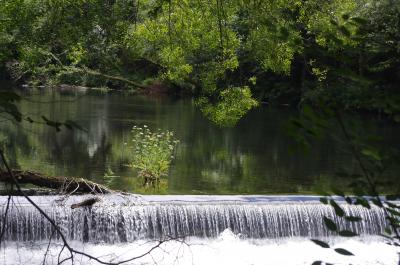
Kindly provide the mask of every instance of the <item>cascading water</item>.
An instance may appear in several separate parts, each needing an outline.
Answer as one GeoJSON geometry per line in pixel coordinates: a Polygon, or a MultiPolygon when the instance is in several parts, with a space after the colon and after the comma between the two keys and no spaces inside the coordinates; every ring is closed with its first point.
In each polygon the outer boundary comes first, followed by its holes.
{"type": "MultiPolygon", "coordinates": [[[[348,229],[361,234],[376,235],[382,233],[386,224],[383,212],[379,207],[373,207],[369,210],[359,206],[342,205],[347,215],[358,216],[363,220],[359,222],[346,222],[341,218],[336,217],[332,208],[308,197],[301,198],[257,196],[213,196],[194,196],[190,197],[180,196],[163,197],[159,196],[144,196],[142,200],[136,196],[111,195],[102,197],[100,202],[90,207],[71,209],[70,205],[85,200],[88,196],[73,196],[66,198],[54,196],[40,197],[31,197],[57,224],[69,240],[99,243],[132,242],[139,239],[156,239],[168,237],[185,237],[189,236],[204,237],[216,237],[227,228],[244,238],[322,237],[331,235],[322,221],[324,215],[336,221],[341,229],[348,229]]],[[[23,197],[14,197],[6,222],[5,239],[15,241],[45,240],[55,236],[51,224],[30,204],[23,197]]],[[[6,197],[0,197],[0,215],[4,216],[6,197]]]]}

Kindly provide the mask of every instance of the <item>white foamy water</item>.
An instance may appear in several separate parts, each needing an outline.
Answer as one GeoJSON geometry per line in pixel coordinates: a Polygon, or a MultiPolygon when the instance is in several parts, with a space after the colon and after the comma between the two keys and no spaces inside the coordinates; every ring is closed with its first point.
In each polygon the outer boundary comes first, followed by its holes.
{"type": "MultiPolygon", "coordinates": [[[[233,196],[148,196],[143,200],[130,196],[111,195],[99,197],[101,201],[90,207],[83,207],[76,209],[70,209],[72,204],[88,198],[88,196],[72,196],[65,199],[59,196],[31,197],[58,225],[68,240],[74,240],[95,243],[119,243],[132,242],[142,239],[156,239],[168,236],[175,237],[185,237],[190,236],[212,238],[217,237],[222,231],[229,229],[236,234],[241,234],[248,238],[254,238],[316,237],[321,237],[333,235],[322,222],[324,216],[331,218],[343,229],[350,230],[362,235],[377,235],[382,233],[386,224],[383,212],[379,207],[373,206],[369,210],[360,206],[341,204],[347,215],[362,217],[362,222],[348,222],[336,216],[332,207],[320,203],[313,198],[305,197],[233,196]]],[[[52,233],[52,225],[30,204],[23,198],[14,198],[13,205],[9,210],[6,225],[5,238],[14,241],[36,241],[49,239],[52,233]]],[[[0,203],[6,206],[6,197],[0,197],[0,203]]],[[[0,207],[0,216],[5,214],[5,207],[0,207]]]]}
{"type": "MultiPolygon", "coordinates": [[[[329,242],[333,248],[344,248],[354,253],[356,256],[343,256],[336,253],[331,249],[324,249],[304,238],[295,238],[274,240],[260,239],[242,239],[226,229],[219,237],[213,239],[197,238],[190,238],[183,241],[174,241],[166,242],[146,256],[125,264],[191,265],[286,265],[310,264],[314,261],[319,260],[336,264],[357,264],[361,265],[372,264],[397,264],[399,257],[396,248],[388,245],[379,237],[367,237],[354,239],[330,238],[329,242]]],[[[58,264],[58,261],[68,257],[66,251],[58,259],[61,246],[57,243],[50,246],[45,262],[43,262],[48,243],[43,241],[34,243],[22,242],[6,242],[6,246],[0,249],[0,265],[45,264],[49,265],[58,264]]],[[[99,244],[75,242],[70,242],[73,247],[99,258],[103,261],[114,263],[146,253],[152,247],[157,243],[141,240],[130,243],[122,244],[99,244]]],[[[90,265],[99,263],[81,256],[74,256],[74,264],[90,265]]],[[[73,264],[70,260],[62,264],[73,264]]]]}
{"type": "MultiPolygon", "coordinates": [[[[186,236],[185,240],[173,240],[165,242],[149,254],[123,264],[190,265],[288,265],[309,264],[318,260],[335,264],[398,264],[398,249],[389,245],[379,236],[386,224],[382,209],[373,206],[370,211],[360,206],[349,206],[340,202],[347,215],[362,217],[362,222],[347,223],[335,216],[332,207],[318,203],[318,197],[310,196],[139,196],[116,194],[100,197],[100,201],[93,206],[71,209],[72,204],[81,202],[92,196],[77,196],[63,197],[57,196],[31,197],[57,224],[73,248],[86,253],[103,261],[115,264],[145,254],[159,242],[153,240],[168,236],[177,237],[186,236]],[[348,229],[361,234],[359,238],[338,238],[328,231],[322,221],[323,216],[331,217],[342,229],[348,229]],[[310,241],[310,238],[326,239],[332,249],[324,249],[310,241]],[[332,248],[344,248],[352,252],[356,256],[343,256],[335,252],[332,248]]],[[[59,237],[52,235],[53,226],[27,201],[20,197],[14,197],[7,215],[5,235],[6,241],[0,247],[0,265],[56,265],[70,256],[66,249],[60,254],[62,247],[59,237]],[[50,237],[53,241],[49,245],[50,237]]],[[[67,260],[61,264],[93,265],[98,263],[83,256],[75,255],[73,260],[67,260]]],[[[0,216],[4,215],[7,197],[0,196],[0,216]]]]}

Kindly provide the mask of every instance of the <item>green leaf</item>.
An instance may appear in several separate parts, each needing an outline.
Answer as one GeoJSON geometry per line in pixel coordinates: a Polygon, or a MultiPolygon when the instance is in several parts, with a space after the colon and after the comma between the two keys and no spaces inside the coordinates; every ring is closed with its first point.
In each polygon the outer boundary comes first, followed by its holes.
{"type": "Polygon", "coordinates": [[[322,261],[315,261],[310,265],[322,265],[322,261]]]}
{"type": "Polygon", "coordinates": [[[328,205],[328,199],[324,197],[322,198],[320,198],[320,202],[326,205],[327,203],[328,205]]]}
{"type": "Polygon", "coordinates": [[[345,197],[345,201],[349,204],[353,204],[353,202],[351,198],[352,197],[345,197]]]}
{"type": "Polygon", "coordinates": [[[341,248],[337,248],[333,250],[337,251],[336,252],[342,255],[350,256],[354,256],[354,254],[345,249],[341,248]]]}
{"type": "Polygon", "coordinates": [[[310,135],[313,136],[317,137],[318,136],[317,132],[313,129],[306,129],[306,131],[305,132],[310,135]]]}
{"type": "Polygon", "coordinates": [[[371,209],[371,207],[368,201],[365,199],[361,197],[357,198],[355,203],[356,205],[360,205],[364,207],[364,208],[371,209]]]}
{"type": "Polygon", "coordinates": [[[361,25],[363,25],[369,22],[366,20],[366,19],[358,17],[353,17],[350,19],[357,23],[361,25]]]}
{"type": "Polygon", "coordinates": [[[330,245],[325,242],[315,239],[311,239],[311,241],[323,248],[330,248],[330,245]]]}
{"type": "Polygon", "coordinates": [[[352,237],[357,236],[359,235],[351,231],[347,230],[341,230],[343,231],[339,231],[339,235],[345,237],[352,237]]]}
{"type": "Polygon", "coordinates": [[[292,119],[291,122],[292,124],[299,128],[304,128],[304,126],[302,122],[297,119],[292,119]]]}
{"type": "Polygon", "coordinates": [[[342,26],[339,27],[339,31],[344,35],[347,37],[350,37],[351,33],[350,32],[346,27],[342,25],[342,26]]]}
{"type": "Polygon", "coordinates": [[[332,199],[330,201],[330,205],[334,208],[336,215],[340,216],[338,217],[342,217],[346,214],[345,213],[341,207],[332,199]]]}
{"type": "Polygon", "coordinates": [[[396,217],[390,216],[386,218],[389,220],[392,227],[396,227],[399,228],[400,226],[400,219],[399,221],[398,217],[396,217]]]}
{"type": "Polygon", "coordinates": [[[348,20],[350,16],[348,15],[350,14],[346,13],[342,15],[342,17],[344,20],[348,20]]]}
{"type": "Polygon", "coordinates": [[[385,226],[384,232],[389,235],[393,234],[392,233],[392,228],[388,226],[386,228],[385,226]]]}
{"type": "Polygon", "coordinates": [[[331,18],[330,22],[332,25],[337,26],[338,26],[338,25],[337,21],[336,21],[332,19],[331,18]]]}
{"type": "Polygon", "coordinates": [[[347,216],[344,218],[348,221],[353,222],[358,222],[362,220],[362,218],[357,216],[347,216]]]}
{"type": "Polygon", "coordinates": [[[373,148],[367,148],[369,149],[364,149],[360,152],[364,155],[372,159],[377,161],[381,161],[382,159],[377,150],[371,149],[373,148]]]}
{"type": "Polygon", "coordinates": [[[337,231],[337,225],[332,221],[334,220],[329,219],[329,218],[325,216],[324,215],[323,220],[328,229],[332,231],[337,231]]]}
{"type": "Polygon", "coordinates": [[[400,216],[400,212],[391,208],[387,208],[387,209],[391,214],[396,216],[400,216]]]}
{"type": "Polygon", "coordinates": [[[383,207],[382,202],[380,200],[373,198],[375,199],[371,199],[372,202],[377,206],[381,208],[383,207]]]}

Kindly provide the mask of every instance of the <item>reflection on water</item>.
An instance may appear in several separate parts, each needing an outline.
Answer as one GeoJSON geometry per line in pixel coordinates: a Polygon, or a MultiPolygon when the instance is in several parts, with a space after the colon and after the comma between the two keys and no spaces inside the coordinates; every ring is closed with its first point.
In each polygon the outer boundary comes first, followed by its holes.
{"type": "MultiPolygon", "coordinates": [[[[333,183],[339,184],[341,180],[334,179],[333,174],[340,168],[356,171],[357,165],[350,155],[345,152],[345,147],[328,138],[324,139],[307,155],[300,151],[292,153],[288,151],[293,142],[285,132],[284,126],[295,112],[285,108],[260,107],[252,111],[234,128],[219,128],[205,119],[195,107],[192,99],[151,98],[123,93],[101,93],[93,91],[84,91],[36,92],[29,93],[20,104],[21,111],[39,121],[43,115],[52,120],[73,120],[85,127],[88,132],[63,130],[58,133],[53,129],[42,125],[25,123],[20,127],[7,122],[0,123],[0,140],[6,144],[8,156],[15,167],[40,171],[52,175],[80,176],[106,184],[113,188],[134,192],[138,182],[136,178],[137,172],[126,166],[130,157],[129,139],[132,126],[146,124],[152,129],[173,130],[180,141],[171,170],[167,186],[156,193],[186,194],[195,193],[235,194],[239,193],[260,194],[295,193],[308,193],[329,187],[333,183]]],[[[383,137],[388,144],[400,146],[397,137],[400,128],[378,120],[364,119],[361,130],[375,133],[383,137]]]]}

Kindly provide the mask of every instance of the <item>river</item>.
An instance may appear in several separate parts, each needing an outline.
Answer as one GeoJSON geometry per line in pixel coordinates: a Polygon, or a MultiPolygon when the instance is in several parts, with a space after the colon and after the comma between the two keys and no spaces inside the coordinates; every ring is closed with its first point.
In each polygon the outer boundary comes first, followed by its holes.
{"type": "MultiPolygon", "coordinates": [[[[77,176],[97,181],[115,189],[138,193],[137,172],[128,166],[131,161],[130,153],[132,149],[130,139],[132,127],[145,125],[154,130],[160,129],[172,131],[180,142],[175,152],[175,158],[172,163],[166,187],[149,193],[170,194],[312,194],[322,190],[329,190],[331,186],[337,185],[343,188],[347,179],[338,179],[334,174],[344,170],[351,173],[358,172],[358,166],[345,144],[330,137],[324,137],[313,145],[310,152],[303,151],[288,134],[286,129],[290,119],[298,114],[297,110],[286,107],[274,107],[263,105],[251,111],[234,128],[222,128],[205,119],[197,108],[193,99],[147,96],[118,92],[80,91],[26,90],[19,92],[24,96],[19,105],[22,113],[42,122],[41,115],[56,121],[72,120],[84,127],[88,132],[76,130],[72,132],[64,127],[59,133],[53,128],[39,124],[25,122],[17,126],[7,122],[0,123],[0,139],[7,147],[8,156],[13,167],[34,170],[51,175],[62,176],[77,176]]],[[[375,115],[358,115],[348,114],[347,120],[357,124],[360,134],[376,135],[384,139],[382,146],[391,147],[400,147],[399,126],[375,115]]],[[[386,177],[393,180],[400,171],[398,167],[388,169],[386,177]]]]}

